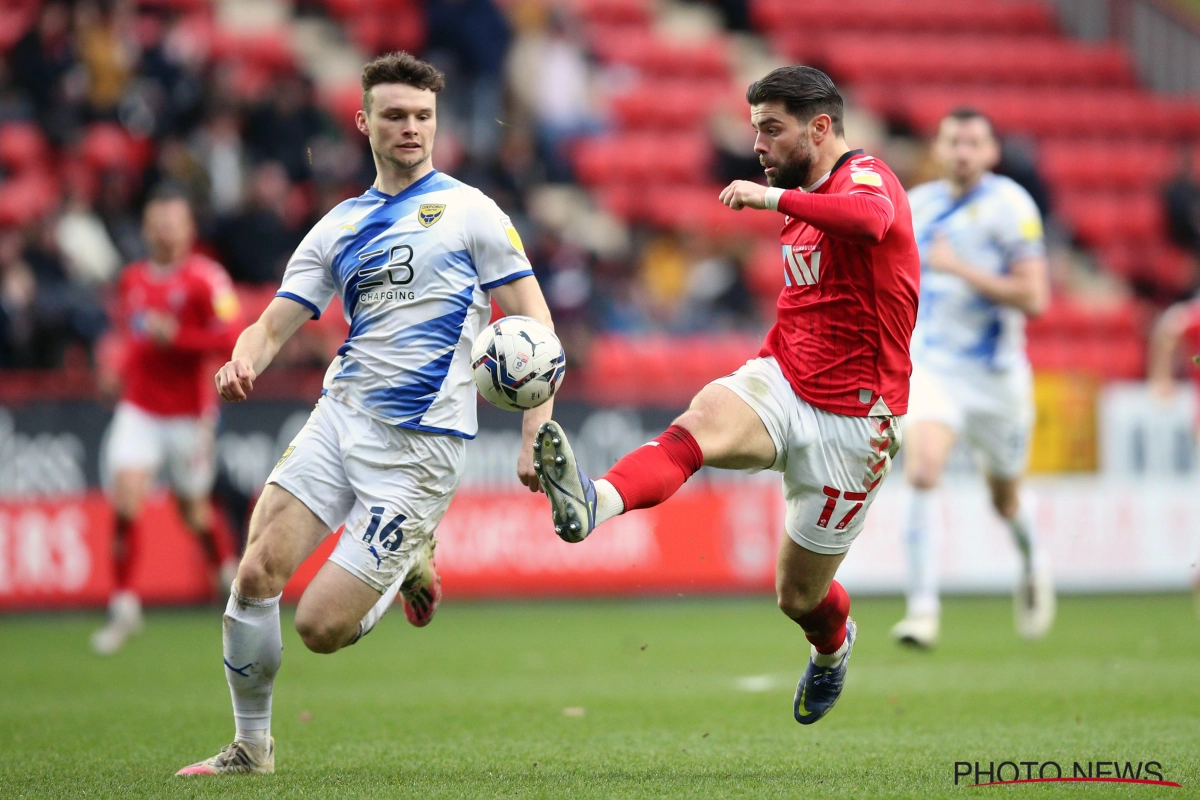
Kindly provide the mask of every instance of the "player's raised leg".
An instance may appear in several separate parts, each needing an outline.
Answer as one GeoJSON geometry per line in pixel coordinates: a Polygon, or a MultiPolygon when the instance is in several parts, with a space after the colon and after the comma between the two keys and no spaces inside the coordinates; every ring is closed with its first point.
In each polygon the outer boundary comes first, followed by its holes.
{"type": "Polygon", "coordinates": [[[956,438],[954,430],[946,424],[929,420],[918,420],[907,423],[905,433],[905,453],[906,475],[911,488],[904,532],[907,559],[906,616],[892,628],[892,635],[899,643],[924,648],[936,646],[940,632],[940,603],[937,559],[941,541],[942,523],[939,505],[938,488],[944,468],[956,438]]]}
{"type": "Polygon", "coordinates": [[[776,446],[756,411],[731,390],[714,382],[700,391],[689,407],[663,434],[622,458],[601,478],[593,482],[581,469],[562,428],[553,421],[543,424],[534,443],[535,469],[551,504],[556,533],[567,542],[581,542],[599,524],[626,511],[652,507],[667,500],[703,465],[729,469],[764,469],[776,461],[776,446]]]}
{"type": "Polygon", "coordinates": [[[278,604],[284,585],[298,567],[328,533],[330,528],[291,493],[274,484],[267,484],[252,515],[249,540],[223,619],[223,654],[226,677],[230,687],[236,727],[234,741],[213,757],[181,769],[178,775],[212,775],[274,772],[273,740],[270,732],[273,685],[283,657],[278,604]]]}
{"type": "Polygon", "coordinates": [[[798,685],[794,699],[794,717],[800,724],[812,724],[829,712],[841,694],[856,633],[854,622],[849,617],[850,599],[844,588],[833,578],[846,553],[824,554],[805,549],[785,535],[779,549],[776,577],[777,600],[780,610],[801,627],[811,647],[809,662],[798,685]]]}
{"type": "Polygon", "coordinates": [[[1028,491],[1022,491],[1019,478],[989,477],[988,481],[994,506],[1008,528],[1019,551],[1021,562],[1021,572],[1014,590],[1014,624],[1018,634],[1027,639],[1034,640],[1044,637],[1052,627],[1056,612],[1055,589],[1049,563],[1038,539],[1033,494],[1028,491]]]}

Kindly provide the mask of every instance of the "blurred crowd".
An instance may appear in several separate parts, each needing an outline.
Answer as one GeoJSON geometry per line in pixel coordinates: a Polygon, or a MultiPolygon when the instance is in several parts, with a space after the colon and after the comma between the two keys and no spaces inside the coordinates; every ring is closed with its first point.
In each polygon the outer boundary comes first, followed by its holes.
{"type": "MultiPolygon", "coordinates": [[[[315,220],[342,199],[359,194],[374,178],[366,140],[352,128],[354,87],[321,87],[286,45],[288,35],[252,42],[220,29],[207,2],[137,4],[127,0],[30,1],[25,29],[0,44],[0,318],[0,367],[43,367],[88,363],[106,326],[106,291],[124,265],[143,257],[139,211],[148,192],[166,180],[185,187],[197,212],[201,248],[223,264],[237,283],[266,290],[278,282],[291,251],[315,220]]],[[[569,349],[581,354],[594,332],[669,333],[764,328],[778,288],[778,249],[732,237],[683,233],[617,217],[576,182],[575,143],[613,126],[609,100],[635,77],[594,57],[581,25],[565,4],[538,0],[399,0],[390,13],[405,13],[404,41],[447,73],[447,89],[440,99],[435,166],[488,193],[510,215],[521,234],[569,349]]],[[[713,119],[709,133],[715,151],[705,179],[712,184],[759,175],[751,131],[739,113],[713,119]]],[[[365,58],[394,46],[369,19],[345,17],[363,7],[347,0],[308,0],[285,6],[288,19],[332,20],[341,26],[343,42],[365,58]]],[[[922,146],[881,130],[872,142],[908,182],[931,177],[922,146]]],[[[1168,191],[1181,239],[1200,249],[1200,188],[1191,182],[1168,191]]],[[[736,37],[749,27],[746,0],[678,3],[736,37]]],[[[1006,169],[1048,205],[1033,160],[1018,141],[1007,148],[1006,169]]]]}

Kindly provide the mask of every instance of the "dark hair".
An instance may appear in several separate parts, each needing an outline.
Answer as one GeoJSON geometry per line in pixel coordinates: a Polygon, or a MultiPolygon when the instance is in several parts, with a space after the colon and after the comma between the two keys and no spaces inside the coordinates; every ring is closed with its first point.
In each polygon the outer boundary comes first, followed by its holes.
{"type": "Polygon", "coordinates": [[[186,188],[180,182],[170,179],[165,179],[155,185],[148,195],[146,201],[147,205],[157,202],[182,201],[188,204],[191,211],[192,198],[186,188]]]}
{"type": "Polygon", "coordinates": [[[791,66],[776,69],[763,78],[751,84],[747,91],[746,99],[752,106],[772,101],[782,101],[788,113],[804,123],[820,114],[826,114],[830,117],[834,134],[844,136],[843,113],[843,99],[830,77],[816,68],[805,66],[791,66]]]}
{"type": "Polygon", "coordinates": [[[967,106],[962,106],[952,109],[943,119],[953,119],[960,122],[966,121],[974,119],[979,119],[985,122],[991,135],[995,138],[995,131],[994,126],[990,118],[982,112],[975,108],[967,106]]]}
{"type": "Polygon", "coordinates": [[[363,66],[361,81],[363,89],[363,110],[370,112],[371,89],[380,84],[387,83],[397,83],[412,86],[418,89],[427,89],[435,93],[442,91],[445,87],[444,75],[436,68],[404,51],[397,51],[380,56],[363,66]]]}

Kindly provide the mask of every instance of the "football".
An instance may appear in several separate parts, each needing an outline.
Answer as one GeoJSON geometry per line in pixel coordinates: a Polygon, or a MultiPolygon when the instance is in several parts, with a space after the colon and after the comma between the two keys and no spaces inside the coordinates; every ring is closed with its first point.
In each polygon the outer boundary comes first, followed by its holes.
{"type": "Polygon", "coordinates": [[[526,410],[539,406],[555,394],[565,375],[565,354],[555,333],[537,319],[521,316],[508,316],[488,325],[475,341],[472,350],[472,364],[475,383],[481,395],[497,407],[514,411],[526,410]]]}

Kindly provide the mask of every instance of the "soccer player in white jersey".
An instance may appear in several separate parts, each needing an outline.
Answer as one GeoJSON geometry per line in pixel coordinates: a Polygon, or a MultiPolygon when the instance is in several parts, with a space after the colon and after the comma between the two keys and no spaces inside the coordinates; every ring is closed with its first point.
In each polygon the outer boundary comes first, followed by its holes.
{"type": "Polygon", "coordinates": [[[942,120],[932,150],[947,177],[915,187],[909,194],[923,269],[919,312],[912,342],[913,369],[909,410],[904,432],[906,472],[913,491],[905,531],[909,570],[906,617],[892,629],[898,642],[927,648],[936,644],[940,631],[937,560],[940,543],[940,510],[935,493],[955,441],[963,436],[977,457],[990,489],[993,505],[1009,529],[1021,555],[1020,576],[1014,594],[1014,622],[1019,634],[1031,640],[1045,635],[1054,621],[1054,591],[1047,562],[1038,545],[1032,500],[1021,488],[1034,416],[1031,371],[1024,349],[1025,317],[1039,314],[1048,303],[1049,291],[1041,218],[1032,197],[1013,180],[991,173],[1000,152],[990,121],[978,111],[960,108],[942,120]]]}
{"type": "MultiPolygon", "coordinates": [[[[306,320],[317,317],[336,293],[351,331],[326,374],[323,394],[307,424],[281,456],[254,511],[246,549],[224,617],[224,665],[233,700],[236,739],[214,757],[180,770],[180,776],[274,772],[274,752],[270,729],[273,682],[282,657],[278,601],[286,581],[329,532],[346,523],[336,548],[302,596],[294,624],[308,649],[329,654],[367,635],[403,588],[415,580],[429,592],[436,590],[430,560],[434,533],[462,476],[466,441],[477,434],[476,401],[470,363],[471,344],[490,316],[491,297],[508,313],[526,315],[551,325],[551,317],[515,229],[495,204],[477,190],[436,171],[430,161],[436,128],[436,95],[445,84],[437,69],[402,52],[367,63],[362,73],[363,107],[356,115],[357,128],[369,137],[378,176],[367,192],[332,209],[305,238],[288,264],[280,291],[256,323],[242,333],[228,363],[216,375],[217,386],[225,400],[244,400],[282,345],[306,320]]],[[[520,479],[535,492],[538,485],[531,457],[534,432],[552,413],[548,403],[524,414],[525,441],[517,467],[520,479]]],[[[427,606],[414,614],[422,624],[433,610],[427,606]]]]}

